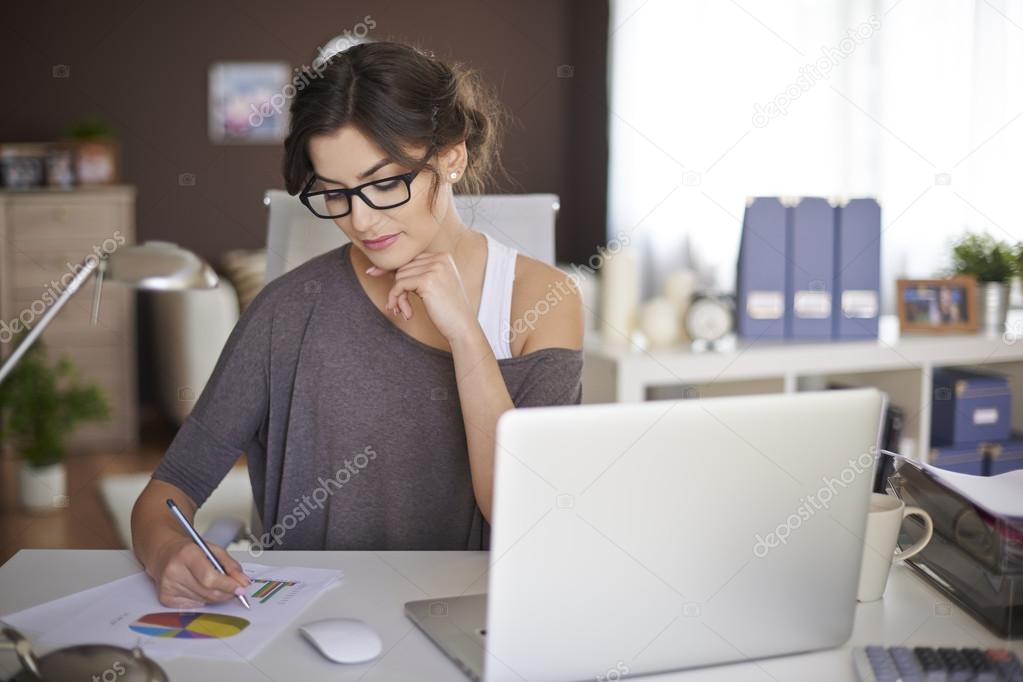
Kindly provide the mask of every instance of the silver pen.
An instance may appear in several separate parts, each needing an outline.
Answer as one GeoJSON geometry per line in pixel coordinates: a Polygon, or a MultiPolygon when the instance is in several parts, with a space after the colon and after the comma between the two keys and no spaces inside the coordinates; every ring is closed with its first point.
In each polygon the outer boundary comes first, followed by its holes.
{"type": "MultiPolygon", "coordinates": [[[[220,574],[227,575],[223,566],[213,554],[202,538],[188,521],[172,498],[166,498],[166,504],[182,526],[220,574]]],[[[235,595],[247,609],[251,609],[249,602],[244,595],[235,595]]]]}

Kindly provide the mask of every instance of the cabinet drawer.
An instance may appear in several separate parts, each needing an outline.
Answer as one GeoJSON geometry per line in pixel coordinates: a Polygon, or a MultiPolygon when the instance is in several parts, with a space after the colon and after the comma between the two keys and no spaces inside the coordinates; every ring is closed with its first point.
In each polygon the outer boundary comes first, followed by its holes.
{"type": "MultiPolygon", "coordinates": [[[[91,322],[92,290],[91,282],[78,292],[53,319],[44,333],[44,337],[58,339],[69,344],[114,345],[127,341],[128,345],[134,345],[135,330],[133,310],[134,292],[127,288],[104,285],[98,320],[94,327],[91,322]]],[[[36,292],[40,296],[32,300],[19,292],[11,307],[9,317],[30,324],[39,320],[45,312],[41,303],[48,303],[48,299],[42,298],[42,291],[36,292]]],[[[48,310],[51,306],[47,304],[44,309],[48,310]]]]}
{"type": "Polygon", "coordinates": [[[34,201],[12,202],[9,206],[7,217],[9,236],[16,244],[25,240],[56,240],[84,237],[102,242],[106,237],[113,237],[116,230],[124,230],[122,207],[116,203],[106,202],[79,202],[63,200],[50,201],[34,201]]]}
{"type": "MultiPolygon", "coordinates": [[[[54,280],[61,284],[69,283],[74,273],[78,271],[78,266],[91,251],[91,245],[85,244],[81,250],[52,249],[47,252],[19,252],[13,255],[13,276],[10,285],[21,295],[23,290],[36,290],[40,292],[54,280]]],[[[86,286],[92,286],[90,280],[86,286]]]]}
{"type": "Polygon", "coordinates": [[[16,262],[27,258],[33,260],[44,255],[61,255],[64,259],[73,263],[81,263],[88,255],[102,255],[104,251],[109,252],[115,251],[119,246],[131,242],[126,235],[120,239],[115,238],[109,242],[105,236],[93,236],[77,234],[69,234],[64,238],[58,240],[50,238],[22,239],[12,244],[13,252],[11,256],[16,262]]]}

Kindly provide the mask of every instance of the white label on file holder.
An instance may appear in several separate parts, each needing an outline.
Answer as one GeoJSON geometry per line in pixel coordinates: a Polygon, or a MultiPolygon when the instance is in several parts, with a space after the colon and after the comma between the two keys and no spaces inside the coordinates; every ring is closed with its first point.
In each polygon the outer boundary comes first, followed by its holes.
{"type": "Polygon", "coordinates": [[[842,313],[845,318],[870,319],[878,316],[879,307],[878,302],[878,293],[873,290],[844,290],[841,296],[842,313]]]}
{"type": "Polygon", "coordinates": [[[824,319],[829,317],[831,313],[831,297],[829,292],[825,291],[811,291],[805,290],[795,292],[793,308],[796,316],[803,319],[824,319]]]}
{"type": "Polygon", "coordinates": [[[997,408],[978,408],[973,411],[973,425],[988,425],[997,423],[999,415],[999,412],[997,408]]]}
{"type": "Polygon", "coordinates": [[[748,291],[746,307],[749,317],[758,320],[765,320],[780,319],[784,314],[784,293],[779,291],[760,291],[748,291]]]}

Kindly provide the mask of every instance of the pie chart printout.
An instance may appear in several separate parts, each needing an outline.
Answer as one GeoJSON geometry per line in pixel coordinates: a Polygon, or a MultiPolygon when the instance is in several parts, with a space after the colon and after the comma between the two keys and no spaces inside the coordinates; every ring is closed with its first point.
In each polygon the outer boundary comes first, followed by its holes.
{"type": "MultiPolygon", "coordinates": [[[[187,657],[212,661],[251,661],[261,653],[269,643],[289,630],[305,610],[340,583],[344,575],[342,570],[289,565],[275,566],[244,562],[240,565],[250,583],[244,591],[250,609],[246,609],[236,599],[175,609],[159,602],[152,578],[141,570],[129,575],[15,613],[3,614],[3,624],[35,635],[33,644],[42,650],[55,650],[81,645],[83,638],[129,650],[141,645],[154,660],[187,657]]],[[[217,675],[204,675],[203,679],[215,679],[217,675]]],[[[0,674],[0,682],[8,676],[0,674]]]]}
{"type": "Polygon", "coordinates": [[[249,621],[243,618],[224,614],[193,612],[158,612],[144,615],[129,625],[130,630],[149,636],[182,639],[220,639],[236,635],[249,625],[249,621]]]}

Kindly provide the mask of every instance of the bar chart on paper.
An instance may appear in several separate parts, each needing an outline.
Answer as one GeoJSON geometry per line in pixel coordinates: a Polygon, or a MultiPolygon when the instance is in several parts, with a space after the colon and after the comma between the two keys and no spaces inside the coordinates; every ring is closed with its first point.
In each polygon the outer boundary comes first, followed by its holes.
{"type": "Polygon", "coordinates": [[[283,604],[287,602],[295,590],[289,590],[299,584],[295,581],[281,580],[269,578],[257,578],[252,580],[253,584],[258,586],[256,590],[249,595],[259,603],[264,604],[276,598],[277,603],[283,604]]]}

